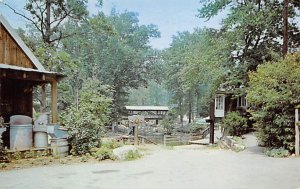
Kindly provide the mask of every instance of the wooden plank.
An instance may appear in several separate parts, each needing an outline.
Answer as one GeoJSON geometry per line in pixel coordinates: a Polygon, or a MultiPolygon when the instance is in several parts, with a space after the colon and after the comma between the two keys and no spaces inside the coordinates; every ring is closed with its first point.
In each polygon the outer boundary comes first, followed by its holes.
{"type": "Polygon", "coordinates": [[[35,68],[34,64],[33,64],[21,48],[15,41],[11,36],[6,30],[4,27],[1,27],[0,30],[0,63],[1,63],[18,66],[28,68],[35,68]]]}
{"type": "Polygon", "coordinates": [[[5,32],[4,36],[3,40],[4,38],[4,64],[8,64],[8,46],[7,48],[8,44],[7,35],[5,32]]]}
{"type": "Polygon", "coordinates": [[[4,63],[4,46],[3,31],[2,26],[0,23],[0,63],[4,63]]]}

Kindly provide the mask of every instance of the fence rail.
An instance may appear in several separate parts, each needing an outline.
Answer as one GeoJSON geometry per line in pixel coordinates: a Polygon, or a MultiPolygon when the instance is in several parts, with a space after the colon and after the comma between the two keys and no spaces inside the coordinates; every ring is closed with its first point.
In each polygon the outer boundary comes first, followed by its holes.
{"type": "Polygon", "coordinates": [[[187,136],[171,135],[164,135],[164,145],[167,146],[183,145],[184,145],[188,144],[191,139],[191,136],[187,136]]]}

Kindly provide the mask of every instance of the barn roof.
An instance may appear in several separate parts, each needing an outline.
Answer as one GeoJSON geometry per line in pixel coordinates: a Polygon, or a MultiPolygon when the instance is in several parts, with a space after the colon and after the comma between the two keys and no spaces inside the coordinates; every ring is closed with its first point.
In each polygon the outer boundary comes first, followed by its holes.
{"type": "Polygon", "coordinates": [[[26,55],[31,61],[37,69],[37,70],[41,71],[45,71],[44,67],[42,65],[39,61],[35,56],[24,42],[18,35],[16,32],[6,20],[0,13],[0,22],[4,28],[5,28],[15,41],[20,47],[24,52],[26,55]]]}
{"type": "Polygon", "coordinates": [[[125,109],[128,110],[144,111],[167,111],[170,109],[166,106],[125,106],[125,109]]]}

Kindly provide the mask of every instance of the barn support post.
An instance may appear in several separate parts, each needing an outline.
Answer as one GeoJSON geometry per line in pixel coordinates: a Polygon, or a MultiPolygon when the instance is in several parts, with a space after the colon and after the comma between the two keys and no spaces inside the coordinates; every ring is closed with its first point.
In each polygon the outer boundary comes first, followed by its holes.
{"type": "Polygon", "coordinates": [[[52,123],[54,124],[57,123],[57,81],[53,81],[51,84],[51,94],[52,98],[51,107],[52,123]]]}
{"type": "Polygon", "coordinates": [[[214,130],[215,114],[215,100],[213,97],[210,102],[210,135],[209,142],[210,144],[214,144],[214,130]]]}
{"type": "Polygon", "coordinates": [[[296,107],[295,110],[295,155],[298,156],[299,156],[299,124],[298,126],[299,122],[299,114],[298,107],[296,107]]]}

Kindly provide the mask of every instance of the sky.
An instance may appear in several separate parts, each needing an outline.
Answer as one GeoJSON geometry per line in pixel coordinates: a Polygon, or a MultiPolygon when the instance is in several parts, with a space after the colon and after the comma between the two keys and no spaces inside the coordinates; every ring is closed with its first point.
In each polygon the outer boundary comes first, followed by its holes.
{"type": "MultiPolygon", "coordinates": [[[[223,13],[217,17],[207,22],[203,19],[196,17],[199,8],[201,8],[200,0],[104,0],[103,6],[101,9],[105,14],[109,14],[112,8],[114,8],[119,12],[130,11],[137,12],[139,15],[140,24],[146,25],[151,24],[157,25],[159,30],[161,33],[161,38],[157,39],[151,39],[150,43],[153,48],[162,49],[167,48],[172,41],[172,36],[176,35],[178,32],[191,31],[198,27],[209,27],[218,28],[223,17],[227,14],[223,13]]],[[[0,12],[9,22],[14,28],[19,28],[17,27],[25,28],[26,20],[18,16],[2,4],[0,0],[0,12]]],[[[4,0],[4,2],[10,5],[19,11],[24,12],[22,8],[25,4],[25,0],[4,0]]],[[[96,14],[99,9],[96,5],[97,0],[88,0],[88,9],[91,14],[96,14]]]]}

